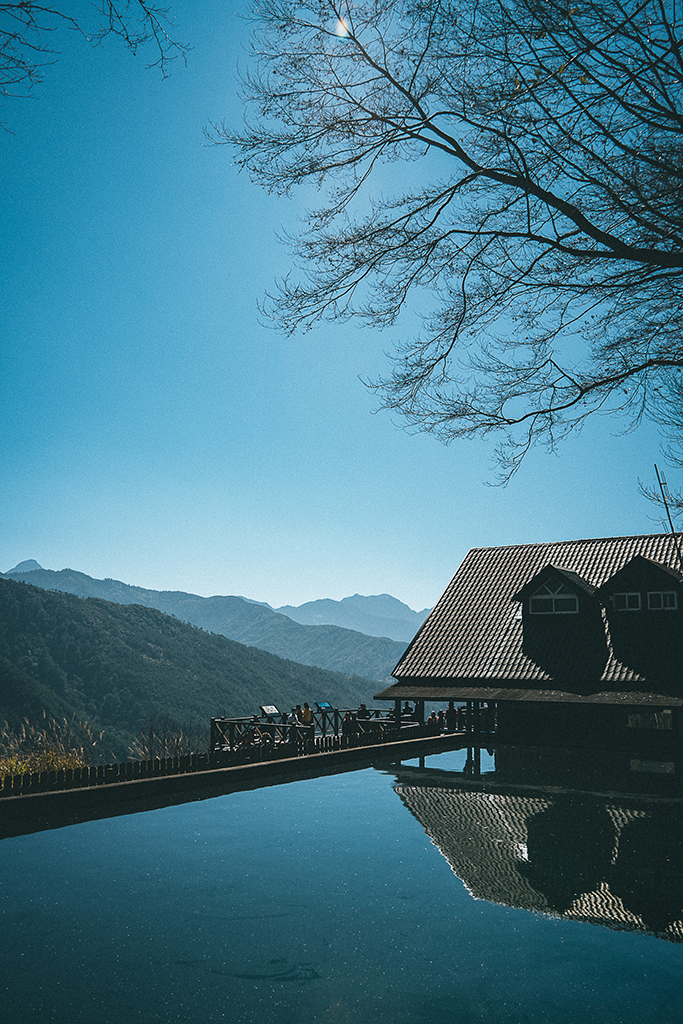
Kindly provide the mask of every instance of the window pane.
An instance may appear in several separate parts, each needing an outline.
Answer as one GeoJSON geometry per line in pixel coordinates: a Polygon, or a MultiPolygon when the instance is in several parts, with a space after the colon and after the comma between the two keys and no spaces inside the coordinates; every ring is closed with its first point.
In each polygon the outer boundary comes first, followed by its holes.
{"type": "Polygon", "coordinates": [[[578,604],[577,599],[574,595],[570,597],[557,597],[555,600],[555,611],[561,613],[576,612],[578,609],[578,604]]]}
{"type": "Polygon", "coordinates": [[[549,597],[541,597],[535,596],[530,599],[530,612],[536,614],[547,614],[553,612],[553,598],[549,597]]]}
{"type": "Polygon", "coordinates": [[[639,610],[641,606],[640,598],[640,594],[636,592],[620,593],[614,594],[614,608],[619,611],[632,610],[639,610]]]}
{"type": "Polygon", "coordinates": [[[669,731],[673,729],[673,721],[671,709],[664,709],[656,712],[648,711],[628,715],[627,724],[629,728],[644,729],[652,729],[662,731],[669,731]]]}
{"type": "Polygon", "coordinates": [[[572,595],[572,590],[560,580],[551,581],[546,585],[544,589],[553,594],[572,595]]]}
{"type": "Polygon", "coordinates": [[[662,599],[662,592],[648,592],[648,608],[652,610],[661,610],[663,606],[662,599]]]}

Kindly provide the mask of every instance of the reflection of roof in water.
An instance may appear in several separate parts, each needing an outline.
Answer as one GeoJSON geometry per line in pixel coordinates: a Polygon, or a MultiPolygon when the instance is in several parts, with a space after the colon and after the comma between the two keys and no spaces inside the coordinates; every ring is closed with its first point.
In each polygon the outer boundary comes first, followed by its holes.
{"type": "Polygon", "coordinates": [[[640,806],[572,793],[522,795],[485,792],[453,786],[399,782],[394,789],[474,898],[541,913],[622,929],[651,932],[673,941],[683,941],[683,840],[682,808],[667,802],[640,806]]]}

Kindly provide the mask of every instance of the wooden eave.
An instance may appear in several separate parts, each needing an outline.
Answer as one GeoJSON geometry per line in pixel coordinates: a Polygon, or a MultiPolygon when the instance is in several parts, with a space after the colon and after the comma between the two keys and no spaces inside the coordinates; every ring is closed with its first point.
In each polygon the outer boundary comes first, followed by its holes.
{"type": "Polygon", "coordinates": [[[504,686],[485,686],[441,685],[398,683],[383,690],[374,696],[374,700],[422,701],[444,703],[451,701],[460,702],[472,700],[492,702],[563,703],[623,706],[683,707],[683,698],[646,692],[602,691],[590,694],[581,694],[560,690],[523,689],[504,686]]]}

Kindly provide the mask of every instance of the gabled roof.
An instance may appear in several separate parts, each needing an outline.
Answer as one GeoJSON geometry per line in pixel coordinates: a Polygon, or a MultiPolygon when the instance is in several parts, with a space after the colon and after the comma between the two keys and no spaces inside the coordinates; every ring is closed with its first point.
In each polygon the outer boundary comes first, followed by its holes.
{"type": "Polygon", "coordinates": [[[512,596],[511,600],[523,600],[552,577],[560,577],[573,589],[591,595],[595,592],[596,588],[576,573],[559,566],[549,564],[544,567],[516,593],[512,596]]]}
{"type": "MultiPolygon", "coordinates": [[[[446,688],[514,688],[519,691],[539,692],[576,691],[565,676],[558,682],[558,675],[530,655],[524,636],[524,625],[518,601],[520,593],[547,567],[553,566],[584,589],[595,591],[637,555],[646,558],[680,577],[675,540],[671,533],[471,549],[443,594],[405,652],[393,673],[399,684],[377,695],[379,699],[407,696],[407,689],[417,685],[440,691],[443,700],[446,688]]],[[[630,664],[623,664],[612,650],[609,633],[605,627],[605,661],[590,692],[624,690],[646,696],[656,682],[630,664]]],[[[577,644],[576,627],[567,621],[579,616],[559,616],[567,626],[567,662],[577,644]]],[[[555,641],[562,643],[562,624],[557,623],[555,641]]],[[[555,661],[562,660],[562,650],[555,649],[555,661]]],[[[681,621],[677,614],[671,628],[681,621]]]]}
{"type": "Polygon", "coordinates": [[[666,578],[669,584],[673,586],[683,580],[683,573],[672,566],[656,562],[653,559],[637,554],[613,574],[603,585],[601,590],[605,592],[612,592],[618,589],[624,580],[644,574],[653,575],[660,574],[666,578]]]}

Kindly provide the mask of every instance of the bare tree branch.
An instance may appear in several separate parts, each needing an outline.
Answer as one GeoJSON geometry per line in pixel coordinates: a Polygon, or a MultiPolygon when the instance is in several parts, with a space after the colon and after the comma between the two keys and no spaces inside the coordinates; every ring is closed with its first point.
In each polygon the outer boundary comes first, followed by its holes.
{"type": "Polygon", "coordinates": [[[502,477],[507,480],[534,443],[553,448],[595,412],[610,413],[634,427],[646,416],[661,424],[672,457],[683,459],[680,375],[683,363],[683,26],[677,5],[657,0],[590,0],[574,9],[557,0],[407,0],[362,0],[352,6],[340,0],[255,0],[252,62],[244,84],[249,113],[242,132],[223,123],[210,126],[208,137],[236,149],[238,164],[266,188],[284,194],[307,180],[319,185],[325,198],[291,243],[296,266],[264,308],[286,332],[309,328],[323,319],[357,318],[375,328],[397,325],[407,304],[424,314],[420,336],[396,344],[393,371],[373,384],[384,406],[400,413],[410,428],[431,432],[444,441],[475,435],[497,434],[502,477]],[[415,186],[387,195],[374,186],[380,166],[398,161],[412,163],[415,186]]]}
{"type": "Polygon", "coordinates": [[[88,19],[70,12],[73,5],[68,1],[56,6],[25,1],[16,3],[0,3],[0,96],[6,98],[23,96],[42,80],[43,69],[57,60],[60,54],[57,48],[60,30],[67,29],[75,31],[93,43],[100,43],[109,36],[118,36],[133,54],[149,44],[155,54],[148,67],[158,67],[165,78],[169,74],[171,62],[179,57],[185,62],[189,48],[171,35],[167,10],[144,0],[103,0],[92,5],[93,13],[88,19]]]}

